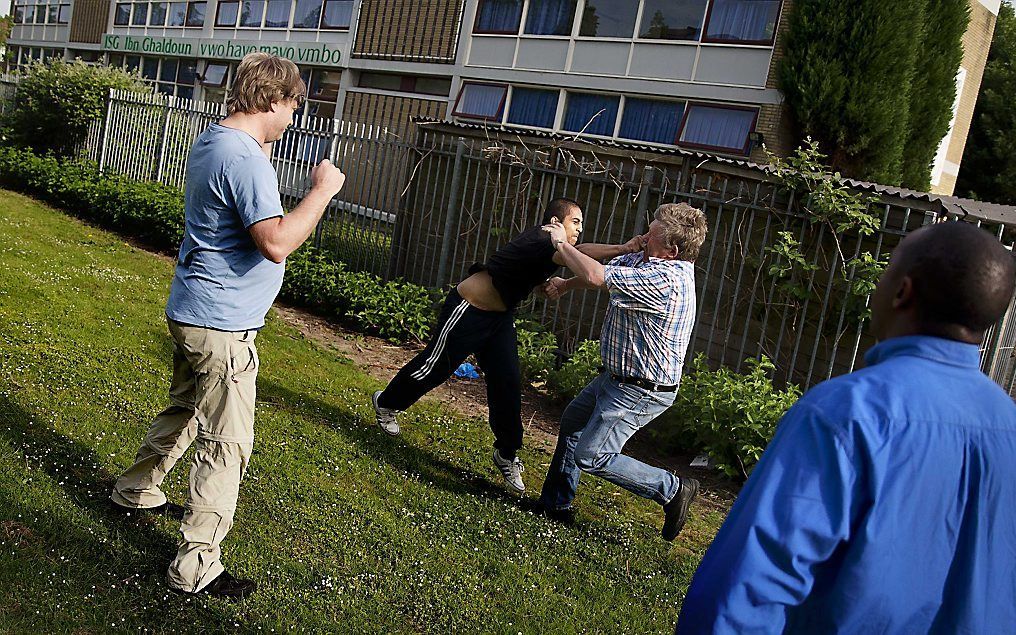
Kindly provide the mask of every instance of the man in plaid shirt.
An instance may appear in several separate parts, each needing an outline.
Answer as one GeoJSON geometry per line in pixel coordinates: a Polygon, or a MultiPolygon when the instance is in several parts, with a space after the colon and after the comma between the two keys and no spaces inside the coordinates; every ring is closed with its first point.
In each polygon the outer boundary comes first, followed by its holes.
{"type": "Polygon", "coordinates": [[[547,515],[567,522],[573,518],[572,504],[582,470],[662,504],[665,514],[662,536],[671,542],[687,520],[688,509],[700,486],[695,479],[677,477],[668,471],[644,463],[620,453],[630,437],[673,404],[695,318],[694,263],[708,230],[703,212],[684,203],[660,205],[643,241],[644,251],[615,257],[606,266],[576,250],[566,239],[563,227],[557,224],[545,226],[565,264],[576,274],[570,279],[553,278],[547,292],[554,298],[574,288],[602,288],[609,291],[610,299],[601,337],[601,356],[605,370],[569,404],[562,416],[557,446],[540,499],[547,515]]]}

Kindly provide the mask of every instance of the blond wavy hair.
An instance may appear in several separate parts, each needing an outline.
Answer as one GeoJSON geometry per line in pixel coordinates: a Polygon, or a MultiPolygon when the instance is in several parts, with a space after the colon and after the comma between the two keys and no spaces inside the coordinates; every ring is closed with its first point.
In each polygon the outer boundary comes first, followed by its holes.
{"type": "Polygon", "coordinates": [[[302,101],[306,92],[306,87],[298,68],[292,61],[262,52],[253,52],[243,57],[237,69],[232,88],[227,99],[227,112],[231,115],[235,113],[253,114],[270,111],[272,104],[288,99],[302,101]]]}
{"type": "Polygon", "coordinates": [[[655,218],[663,225],[663,232],[667,245],[677,249],[677,259],[693,262],[697,259],[708,230],[706,216],[702,211],[686,203],[670,203],[659,206],[655,213],[655,218]]]}

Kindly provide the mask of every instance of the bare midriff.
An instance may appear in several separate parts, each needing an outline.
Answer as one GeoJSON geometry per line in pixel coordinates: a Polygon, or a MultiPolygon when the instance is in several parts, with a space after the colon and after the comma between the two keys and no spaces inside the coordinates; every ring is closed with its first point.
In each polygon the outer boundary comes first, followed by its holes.
{"type": "Polygon", "coordinates": [[[486,271],[480,271],[473,274],[457,285],[457,293],[472,306],[483,311],[496,311],[503,312],[507,309],[500,295],[494,286],[490,274],[486,271]]]}

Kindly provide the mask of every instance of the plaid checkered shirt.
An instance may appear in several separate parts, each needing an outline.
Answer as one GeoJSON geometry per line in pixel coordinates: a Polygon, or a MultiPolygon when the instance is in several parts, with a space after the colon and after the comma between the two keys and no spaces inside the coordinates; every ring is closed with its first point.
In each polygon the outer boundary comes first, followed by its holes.
{"type": "Polygon", "coordinates": [[[695,320],[696,300],[694,277],[694,263],[653,258],[643,261],[643,251],[613,258],[605,268],[605,283],[611,297],[601,333],[601,357],[607,371],[620,376],[642,378],[659,384],[678,385],[695,320]]]}

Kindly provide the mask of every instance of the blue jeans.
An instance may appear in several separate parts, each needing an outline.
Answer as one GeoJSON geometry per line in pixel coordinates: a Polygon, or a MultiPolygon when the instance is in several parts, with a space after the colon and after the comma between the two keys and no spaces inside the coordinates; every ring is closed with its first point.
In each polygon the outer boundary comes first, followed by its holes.
{"type": "Polygon", "coordinates": [[[562,416],[557,446],[540,498],[541,503],[547,508],[562,510],[571,507],[582,471],[598,476],[645,498],[651,499],[662,505],[674,498],[679,486],[679,479],[668,471],[649,465],[620,453],[625,444],[636,432],[663,412],[673,403],[676,393],[652,392],[630,384],[619,384],[606,373],[600,373],[567,407],[562,416]]]}

